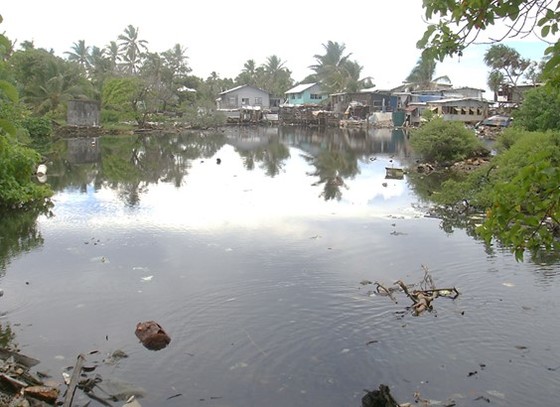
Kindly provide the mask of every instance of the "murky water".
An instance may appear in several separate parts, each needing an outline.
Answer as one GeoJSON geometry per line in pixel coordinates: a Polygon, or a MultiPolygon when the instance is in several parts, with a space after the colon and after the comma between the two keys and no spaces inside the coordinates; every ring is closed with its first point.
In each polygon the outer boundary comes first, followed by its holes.
{"type": "Polygon", "coordinates": [[[194,133],[172,136],[77,140],[67,142],[49,168],[49,181],[56,189],[54,213],[2,231],[4,275],[0,278],[2,323],[11,325],[23,353],[41,360],[38,370],[50,373],[56,380],[81,352],[106,380],[122,381],[145,390],[142,406],[360,406],[364,391],[387,383],[398,402],[414,401],[416,391],[420,398],[461,406],[488,405],[500,406],[557,405],[560,377],[559,262],[551,261],[516,263],[510,254],[488,248],[462,230],[445,233],[438,220],[422,216],[423,205],[407,179],[386,179],[386,167],[400,167],[413,161],[405,135],[388,130],[356,132],[271,128],[229,128],[217,135],[194,133]],[[374,285],[361,285],[363,279],[391,286],[397,279],[416,284],[424,277],[424,266],[438,287],[456,287],[461,293],[458,299],[436,298],[433,312],[414,317],[406,310],[411,301],[397,292],[395,304],[389,297],[370,295],[374,285]],[[137,321],[157,320],[173,339],[168,347],[156,352],[145,349],[133,335],[137,321]],[[112,364],[102,362],[115,350],[123,350],[129,357],[112,364]]]}

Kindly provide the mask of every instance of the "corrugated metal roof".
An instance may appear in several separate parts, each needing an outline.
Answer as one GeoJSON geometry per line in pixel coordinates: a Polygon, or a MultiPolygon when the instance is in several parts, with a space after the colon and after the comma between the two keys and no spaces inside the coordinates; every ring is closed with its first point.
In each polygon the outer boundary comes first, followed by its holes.
{"type": "Polygon", "coordinates": [[[488,104],[492,103],[486,100],[475,98],[449,98],[447,99],[442,99],[429,101],[429,103],[434,104],[454,103],[464,101],[474,101],[488,104]]]}
{"type": "Polygon", "coordinates": [[[220,95],[224,95],[232,92],[243,88],[248,87],[258,90],[264,93],[269,93],[267,92],[254,86],[246,84],[245,84],[227,90],[220,93],[218,94],[220,95]]]}
{"type": "Polygon", "coordinates": [[[289,90],[284,93],[288,94],[295,93],[300,93],[306,90],[315,85],[317,84],[315,83],[310,83],[306,84],[301,84],[296,86],[289,90]]]}

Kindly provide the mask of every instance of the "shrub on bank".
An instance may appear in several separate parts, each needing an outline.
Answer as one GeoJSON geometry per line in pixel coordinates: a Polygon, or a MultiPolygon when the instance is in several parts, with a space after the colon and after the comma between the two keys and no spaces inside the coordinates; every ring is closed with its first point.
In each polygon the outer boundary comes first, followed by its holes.
{"type": "Polygon", "coordinates": [[[478,154],[484,149],[480,141],[472,131],[468,129],[460,122],[447,121],[437,117],[411,132],[410,142],[411,146],[424,160],[434,163],[453,163],[478,154]]]}

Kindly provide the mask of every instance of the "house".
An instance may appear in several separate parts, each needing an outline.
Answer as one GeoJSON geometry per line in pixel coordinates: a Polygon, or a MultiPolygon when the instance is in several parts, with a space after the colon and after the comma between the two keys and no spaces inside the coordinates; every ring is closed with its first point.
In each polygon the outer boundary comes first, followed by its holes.
{"type": "Polygon", "coordinates": [[[448,90],[443,90],[443,95],[447,97],[457,97],[456,94],[460,97],[467,98],[484,99],[484,94],[485,90],[483,89],[468,87],[461,87],[459,88],[452,88],[448,90]]]}
{"type": "Polygon", "coordinates": [[[541,86],[540,82],[535,84],[524,84],[520,85],[512,86],[506,84],[502,85],[494,95],[495,101],[504,106],[508,106],[513,107],[517,106],[522,103],[526,92],[541,86]]]}
{"type": "Polygon", "coordinates": [[[324,101],[328,99],[328,95],[324,94],[321,90],[321,87],[319,83],[309,83],[305,84],[300,84],[285,92],[286,99],[285,104],[292,105],[319,104],[324,101]]]}
{"type": "Polygon", "coordinates": [[[402,91],[393,91],[392,94],[396,99],[396,110],[393,114],[393,122],[395,126],[410,125],[416,125],[420,124],[423,111],[428,109],[441,116],[446,120],[462,121],[466,123],[475,123],[487,117],[489,108],[491,102],[487,101],[482,97],[485,90],[476,88],[466,87],[457,88],[449,87],[450,88],[435,90],[417,90],[408,92],[402,91]]]}
{"type": "Polygon", "coordinates": [[[426,103],[428,108],[432,110],[433,112],[442,116],[444,120],[459,121],[471,124],[475,124],[488,117],[489,107],[491,102],[475,98],[453,98],[449,99],[434,100],[426,103]]]}
{"type": "Polygon", "coordinates": [[[331,110],[336,113],[345,113],[351,104],[356,103],[366,106],[369,106],[369,112],[384,112],[392,110],[391,101],[392,97],[390,91],[368,89],[364,89],[359,92],[337,93],[329,95],[329,102],[331,106],[331,110]]]}
{"type": "Polygon", "coordinates": [[[221,92],[216,100],[218,110],[232,110],[250,107],[258,107],[262,109],[270,109],[270,94],[262,89],[249,85],[242,85],[237,87],[221,92]]]}

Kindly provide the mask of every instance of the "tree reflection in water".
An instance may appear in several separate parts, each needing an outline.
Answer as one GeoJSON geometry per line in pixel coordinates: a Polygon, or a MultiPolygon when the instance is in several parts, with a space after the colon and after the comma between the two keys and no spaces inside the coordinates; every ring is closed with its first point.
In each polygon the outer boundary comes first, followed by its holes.
{"type": "Polygon", "coordinates": [[[37,218],[41,215],[51,216],[49,209],[43,209],[39,210],[30,210],[23,212],[4,213],[0,215],[0,229],[2,233],[0,240],[0,276],[3,276],[8,265],[12,259],[24,253],[29,252],[43,245],[44,241],[43,237],[37,225],[37,218]]]}
{"type": "Polygon", "coordinates": [[[112,137],[106,136],[89,139],[68,140],[58,144],[52,156],[52,174],[58,175],[50,181],[54,190],[77,188],[81,191],[87,191],[87,185],[93,184],[96,191],[107,187],[117,191],[119,198],[129,207],[138,206],[143,195],[151,185],[162,182],[172,183],[177,189],[183,184],[194,161],[212,158],[225,144],[231,145],[241,158],[245,169],[252,171],[258,168],[268,177],[275,177],[281,173],[290,155],[290,147],[295,147],[302,151],[302,158],[315,169],[305,175],[318,178],[310,183],[311,186],[324,185],[320,196],[327,200],[340,200],[347,185],[346,181],[353,178],[360,173],[360,161],[367,162],[370,157],[377,154],[405,156],[409,154],[408,145],[403,133],[390,129],[354,129],[233,126],[211,131],[190,131],[179,134],[154,133],[122,137],[112,137]]]}

